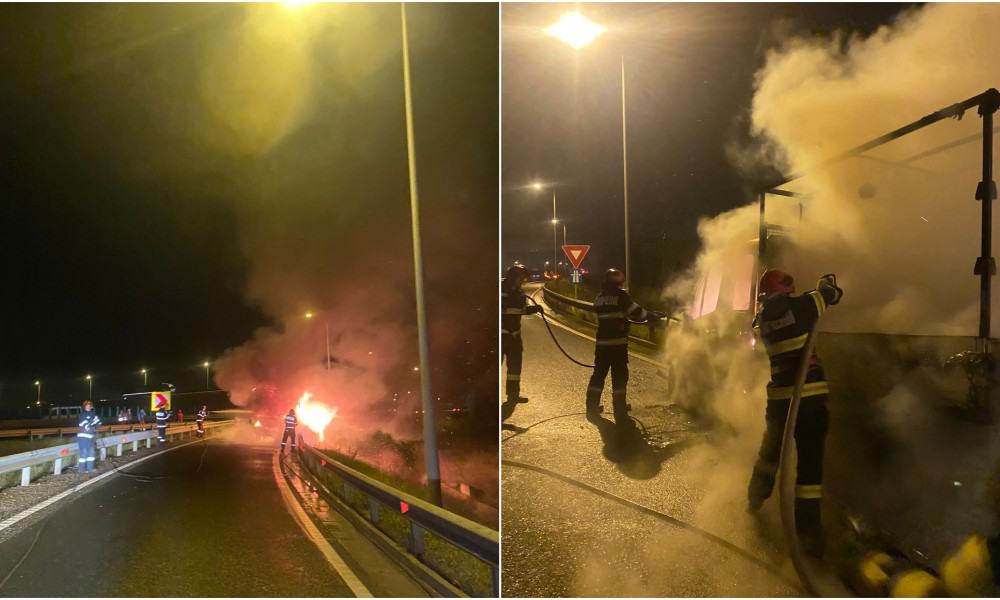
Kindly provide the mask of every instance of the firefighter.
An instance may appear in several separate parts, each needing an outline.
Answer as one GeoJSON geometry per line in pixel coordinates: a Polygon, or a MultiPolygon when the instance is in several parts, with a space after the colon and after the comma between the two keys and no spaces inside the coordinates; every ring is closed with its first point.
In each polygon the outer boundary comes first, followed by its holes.
{"type": "Polygon", "coordinates": [[[83,473],[93,472],[96,460],[95,455],[95,440],[98,429],[101,424],[101,420],[94,410],[91,400],[85,400],[82,405],[83,411],[80,416],[79,425],[80,430],[77,435],[78,447],[78,472],[83,473]]]}
{"type": "Polygon", "coordinates": [[[293,449],[297,449],[297,438],[296,434],[297,420],[294,408],[289,410],[284,419],[284,432],[280,447],[280,452],[284,454],[287,440],[291,438],[291,444],[293,449]]]}
{"type": "Polygon", "coordinates": [[[157,409],[154,415],[156,425],[158,442],[161,444],[167,442],[166,435],[167,424],[173,413],[167,409],[165,399],[160,399],[157,403],[156,407],[157,409]]]}
{"type": "Polygon", "coordinates": [[[527,402],[527,399],[520,396],[520,380],[522,367],[523,347],[521,336],[521,316],[541,313],[542,308],[536,305],[526,306],[527,298],[522,289],[527,273],[526,269],[520,262],[515,262],[507,269],[501,284],[501,332],[502,360],[507,359],[506,400],[502,407],[503,419],[509,417],[518,403],[527,402]]]}
{"type": "Polygon", "coordinates": [[[197,437],[203,437],[205,432],[204,429],[204,422],[208,414],[207,405],[202,405],[196,414],[196,419],[197,431],[196,433],[197,437]]]}
{"type": "MultiPolygon", "coordinates": [[[[748,508],[751,513],[756,513],[772,492],[779,461],[784,427],[797,373],[808,334],[815,322],[828,306],[837,305],[843,294],[832,274],[819,279],[816,289],[796,297],[793,277],[777,269],[769,269],[762,275],[758,286],[760,307],[752,325],[757,329],[769,356],[771,379],[767,386],[766,429],[748,491],[748,508]]],[[[822,366],[814,352],[810,357],[794,435],[797,452],[797,469],[795,511],[796,527],[804,551],[819,557],[824,549],[820,515],[822,492],[822,469],[824,444],[828,426],[827,398],[829,390],[822,366]]]]}
{"type": "Polygon", "coordinates": [[[602,412],[600,402],[607,374],[611,371],[613,414],[617,425],[631,426],[626,399],[627,382],[629,377],[628,362],[628,337],[630,321],[640,322],[663,318],[663,314],[648,311],[633,301],[623,286],[625,279],[623,271],[613,268],[606,270],[602,290],[593,303],[598,321],[596,337],[594,370],[589,382],[586,397],[587,420],[596,421],[602,412]]]}

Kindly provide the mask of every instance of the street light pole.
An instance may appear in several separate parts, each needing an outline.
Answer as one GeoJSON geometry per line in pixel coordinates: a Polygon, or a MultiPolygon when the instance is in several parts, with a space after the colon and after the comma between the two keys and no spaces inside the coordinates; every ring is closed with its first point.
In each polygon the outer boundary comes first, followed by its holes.
{"type": "Polygon", "coordinates": [[[557,223],[558,223],[556,211],[556,192],[554,188],[552,197],[553,203],[553,215],[552,219],[553,231],[553,267],[555,268],[557,264],[557,223]]]}
{"type": "Polygon", "coordinates": [[[326,349],[326,369],[329,371],[331,368],[331,359],[330,342],[329,325],[328,320],[325,319],[324,322],[325,327],[326,349]]]}
{"type": "Polygon", "coordinates": [[[143,374],[144,386],[148,386],[148,373],[147,369],[143,368],[141,371],[142,376],[143,374]]]}
{"type": "Polygon", "coordinates": [[[416,302],[421,395],[423,410],[423,429],[425,465],[428,489],[432,502],[437,505],[442,505],[439,463],[436,432],[436,413],[434,401],[431,391],[431,372],[429,362],[429,347],[424,296],[424,281],[419,219],[419,202],[415,150],[409,53],[405,3],[400,3],[403,64],[404,101],[412,233],[413,247],[415,295],[416,302]]]}
{"type": "Polygon", "coordinates": [[[41,380],[37,380],[34,382],[37,388],[37,394],[36,405],[39,409],[39,418],[41,418],[41,380]]]}
{"type": "Polygon", "coordinates": [[[206,360],[203,364],[205,369],[206,379],[206,391],[210,389],[210,363],[206,360]]]}
{"type": "Polygon", "coordinates": [[[622,137],[623,165],[624,215],[625,270],[625,288],[631,291],[630,283],[631,279],[629,240],[628,184],[627,149],[626,104],[626,84],[624,55],[621,56],[621,71],[622,137]]]}
{"type": "Polygon", "coordinates": [[[91,375],[87,374],[89,375],[86,375],[86,379],[88,382],[88,399],[92,401],[93,401],[92,386],[93,379],[91,375]]]}

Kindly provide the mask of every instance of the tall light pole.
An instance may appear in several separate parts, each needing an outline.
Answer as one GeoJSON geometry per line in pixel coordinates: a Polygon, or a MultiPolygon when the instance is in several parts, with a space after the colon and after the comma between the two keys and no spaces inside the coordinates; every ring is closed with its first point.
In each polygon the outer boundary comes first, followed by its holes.
{"type": "MultiPolygon", "coordinates": [[[[325,341],[326,345],[326,369],[330,371],[332,362],[331,355],[330,344],[329,325],[328,320],[324,316],[325,341]]],[[[314,313],[310,312],[306,312],[304,316],[307,319],[313,319],[314,313]]]]}
{"type": "MultiPolygon", "coordinates": [[[[582,49],[606,31],[606,27],[593,22],[578,12],[571,12],[563,15],[557,22],[546,29],[546,33],[578,50],[582,49]]],[[[626,85],[624,56],[622,54],[620,64],[622,135],[624,232],[625,286],[629,290],[631,281],[630,256],[628,198],[627,136],[626,105],[626,85]]]]}
{"type": "Polygon", "coordinates": [[[89,374],[84,377],[88,383],[88,399],[93,403],[92,385],[93,381],[93,377],[89,374]]]}
{"type": "Polygon", "coordinates": [[[433,504],[441,505],[440,471],[436,435],[436,412],[431,389],[431,371],[429,363],[429,346],[423,285],[424,281],[419,219],[419,203],[414,136],[409,50],[405,3],[400,3],[403,66],[404,102],[408,166],[414,267],[415,295],[416,301],[421,397],[423,409],[423,427],[425,466],[428,480],[428,489],[433,504]]]}
{"type": "Polygon", "coordinates": [[[143,377],[143,385],[146,386],[148,385],[148,369],[144,368],[140,371],[143,377]]]}
{"type": "MultiPolygon", "coordinates": [[[[558,246],[557,237],[557,227],[559,222],[557,216],[557,200],[555,187],[553,185],[552,196],[552,217],[551,222],[553,230],[553,258],[552,262],[553,268],[555,270],[558,263],[558,254],[557,250],[558,246]]],[[[543,189],[544,185],[538,181],[530,185],[535,191],[543,189]]]]}
{"type": "Polygon", "coordinates": [[[210,361],[205,361],[202,366],[205,368],[206,384],[206,390],[209,390],[210,386],[210,361]]]}
{"type": "Polygon", "coordinates": [[[41,381],[37,379],[34,383],[37,389],[37,394],[36,405],[39,410],[39,417],[41,417],[41,381]]]}

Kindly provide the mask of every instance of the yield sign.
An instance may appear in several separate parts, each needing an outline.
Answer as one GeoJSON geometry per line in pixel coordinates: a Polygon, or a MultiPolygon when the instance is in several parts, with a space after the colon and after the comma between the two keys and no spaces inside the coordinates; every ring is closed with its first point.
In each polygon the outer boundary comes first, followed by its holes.
{"type": "Polygon", "coordinates": [[[565,254],[573,267],[578,269],[589,251],[591,246],[587,245],[563,245],[562,248],[565,254]]]}

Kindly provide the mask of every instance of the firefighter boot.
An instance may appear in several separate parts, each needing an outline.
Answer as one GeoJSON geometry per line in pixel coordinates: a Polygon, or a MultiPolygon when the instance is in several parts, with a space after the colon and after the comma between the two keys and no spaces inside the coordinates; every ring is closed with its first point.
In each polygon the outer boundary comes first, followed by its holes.
{"type": "Polygon", "coordinates": [[[804,553],[815,558],[821,558],[824,552],[824,539],[821,521],[821,498],[795,498],[795,522],[801,548],[804,553]]]}
{"type": "Polygon", "coordinates": [[[586,413],[588,421],[595,421],[599,419],[602,412],[602,407],[600,404],[602,389],[588,388],[586,398],[586,413]]]}
{"type": "Polygon", "coordinates": [[[632,426],[633,423],[629,415],[630,406],[626,402],[625,396],[626,394],[625,390],[613,390],[613,412],[616,425],[621,426],[632,426]]]}

